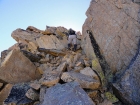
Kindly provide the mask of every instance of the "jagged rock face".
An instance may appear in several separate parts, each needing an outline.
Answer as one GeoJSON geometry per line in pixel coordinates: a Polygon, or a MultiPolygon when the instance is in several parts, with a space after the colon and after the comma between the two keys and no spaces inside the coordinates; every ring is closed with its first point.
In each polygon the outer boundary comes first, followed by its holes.
{"type": "Polygon", "coordinates": [[[94,58],[94,52],[97,48],[93,48],[95,49],[93,50],[92,44],[95,44],[94,40],[94,38],[99,47],[99,49],[101,53],[105,58],[110,67],[114,74],[117,71],[124,70],[129,64],[131,60],[135,55],[137,51],[138,47],[138,42],[140,38],[140,23],[139,25],[140,18],[139,20],[140,15],[139,13],[140,5],[139,5],[135,3],[131,1],[133,0],[92,0],[88,9],[86,13],[87,17],[83,26],[83,34],[82,47],[85,51],[85,52],[89,57],[94,58]],[[90,30],[92,33],[93,39],[91,39],[86,31],[86,30],[90,30]]]}

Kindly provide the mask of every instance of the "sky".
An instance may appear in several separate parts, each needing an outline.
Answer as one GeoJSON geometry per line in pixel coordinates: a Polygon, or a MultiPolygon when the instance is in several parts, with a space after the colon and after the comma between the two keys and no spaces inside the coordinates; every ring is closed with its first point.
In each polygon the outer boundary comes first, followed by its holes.
{"type": "Polygon", "coordinates": [[[82,25],[84,24],[86,17],[86,15],[85,14],[90,4],[90,1],[92,0],[0,0],[0,52],[7,49],[17,43],[11,36],[11,33],[18,28],[25,29],[29,26],[33,26],[41,30],[45,30],[46,29],[46,25],[48,26],[52,26],[56,27],[58,26],[62,26],[68,29],[71,28],[72,28],[76,31],[82,31],[82,25]]]}

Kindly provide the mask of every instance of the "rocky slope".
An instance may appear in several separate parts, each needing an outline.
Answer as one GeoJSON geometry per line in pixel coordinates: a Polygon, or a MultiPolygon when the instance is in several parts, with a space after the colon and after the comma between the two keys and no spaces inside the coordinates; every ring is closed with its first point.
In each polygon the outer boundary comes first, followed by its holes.
{"type": "MultiPolygon", "coordinates": [[[[51,27],[47,26],[47,29],[44,31],[37,29],[34,27],[29,26],[26,30],[21,29],[17,29],[13,31],[12,36],[17,42],[16,44],[1,53],[0,81],[1,83],[0,98],[1,96],[0,103],[2,105],[16,105],[14,104],[21,105],[55,105],[59,104],[66,105],[70,105],[72,104],[77,105],[81,104],[86,105],[93,105],[96,103],[98,104],[103,102],[103,99],[107,100],[108,99],[101,96],[102,87],[101,86],[100,78],[92,67],[91,61],[87,57],[81,48],[81,39],[82,35],[77,35],[78,47],[76,53],[71,50],[67,50],[67,29],[63,27],[51,27]]],[[[106,102],[112,103],[110,100],[106,102]]]]}
{"type": "Polygon", "coordinates": [[[140,5],[138,0],[91,0],[90,5],[86,13],[87,17],[83,26],[82,34],[77,35],[78,47],[77,51],[67,50],[67,34],[68,30],[63,27],[54,27],[46,26],[46,30],[41,30],[29,25],[26,30],[21,29],[17,29],[12,32],[12,36],[17,42],[17,43],[1,53],[0,66],[0,105],[140,105],[140,90],[139,92],[140,85],[140,32],[139,15],[140,5]]]}

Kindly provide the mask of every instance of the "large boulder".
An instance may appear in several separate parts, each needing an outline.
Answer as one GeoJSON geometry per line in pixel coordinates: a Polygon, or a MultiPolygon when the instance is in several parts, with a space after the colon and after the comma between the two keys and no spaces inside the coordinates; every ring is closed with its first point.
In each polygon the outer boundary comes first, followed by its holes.
{"type": "Polygon", "coordinates": [[[83,30],[82,35],[83,33],[82,47],[87,55],[87,56],[91,58],[95,58],[94,56],[94,51],[96,55],[96,56],[100,56],[98,58],[104,57],[106,61],[109,65],[113,73],[117,73],[116,72],[121,70],[125,70],[136,53],[138,48],[138,42],[140,38],[140,26],[139,21],[140,21],[139,17],[140,17],[139,11],[140,5],[139,5],[135,3],[130,0],[92,0],[88,9],[86,13],[87,17],[83,26],[83,30]],[[91,37],[87,32],[88,29],[92,34],[91,37]],[[98,50],[99,51],[101,52],[99,54],[98,50]],[[96,45],[97,43],[98,47],[96,45]]]}
{"type": "MultiPolygon", "coordinates": [[[[139,51],[138,54],[134,57],[136,58],[132,60],[130,65],[128,69],[127,68],[123,74],[120,75],[122,75],[121,78],[119,76],[117,77],[121,79],[119,81],[114,84],[113,85],[114,92],[121,101],[128,105],[128,104],[131,105],[139,105],[140,103],[140,89],[139,91],[140,87],[140,49],[139,47],[139,51]]],[[[140,47],[140,44],[139,45],[140,47]]]]}
{"type": "Polygon", "coordinates": [[[63,85],[59,84],[58,84],[52,87],[47,89],[44,95],[44,100],[41,101],[40,105],[94,105],[93,101],[91,100],[85,92],[79,85],[78,83],[74,82],[69,82],[71,83],[61,84],[63,85]]]}
{"type": "Polygon", "coordinates": [[[97,62],[99,62],[102,70],[102,73],[105,74],[105,77],[99,74],[101,73],[96,70],[100,77],[103,81],[110,78],[113,78],[112,74],[118,76],[115,78],[117,81],[113,86],[114,92],[117,97],[123,102],[128,105],[139,105],[140,103],[139,98],[140,100],[140,94],[139,89],[140,87],[139,82],[140,80],[139,75],[140,61],[139,56],[137,53],[139,49],[140,31],[140,16],[139,9],[140,11],[140,6],[137,1],[139,0],[92,0],[88,9],[86,13],[87,17],[84,24],[83,25],[83,30],[82,47],[87,56],[93,60],[92,64],[96,66],[97,62]],[[95,61],[96,57],[98,58],[96,63],[95,61]],[[137,54],[137,58],[135,58],[136,56],[137,54]]]}
{"type": "Polygon", "coordinates": [[[40,77],[40,75],[38,71],[37,71],[35,66],[28,58],[24,56],[22,52],[19,51],[21,50],[12,50],[12,51],[8,53],[8,54],[2,63],[0,69],[0,79],[6,82],[11,83],[27,82],[33,80],[34,80],[40,77]]]}
{"type": "Polygon", "coordinates": [[[39,48],[52,49],[64,49],[65,47],[57,37],[53,35],[47,36],[49,35],[46,35],[42,36],[36,40],[39,47],[39,48]]]}
{"type": "Polygon", "coordinates": [[[24,43],[33,42],[31,41],[35,42],[35,39],[41,37],[39,36],[43,36],[43,34],[38,33],[34,32],[21,29],[16,29],[16,30],[12,32],[11,36],[19,43],[22,43],[20,42],[24,43]]]}

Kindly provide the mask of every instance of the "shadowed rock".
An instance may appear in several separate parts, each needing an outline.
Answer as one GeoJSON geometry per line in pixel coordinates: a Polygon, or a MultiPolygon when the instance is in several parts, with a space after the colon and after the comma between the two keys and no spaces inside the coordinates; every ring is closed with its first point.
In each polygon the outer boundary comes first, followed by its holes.
{"type": "Polygon", "coordinates": [[[25,56],[31,60],[31,62],[37,62],[42,58],[40,56],[36,55],[24,50],[21,50],[21,51],[25,56]]]}
{"type": "Polygon", "coordinates": [[[21,84],[17,84],[13,86],[11,90],[9,95],[4,102],[6,104],[12,103],[16,103],[17,105],[24,104],[32,102],[32,100],[27,98],[25,95],[26,93],[30,88],[29,84],[25,83],[19,83],[21,84]]]}
{"type": "Polygon", "coordinates": [[[66,54],[60,50],[47,49],[43,48],[38,48],[38,51],[41,52],[46,52],[44,53],[48,54],[55,56],[65,56],[66,54]]]}
{"type": "Polygon", "coordinates": [[[1,62],[3,62],[3,61],[10,51],[11,50],[5,50],[1,52],[1,62]]]}
{"type": "Polygon", "coordinates": [[[0,105],[3,105],[4,100],[7,98],[11,90],[13,85],[12,84],[9,84],[5,85],[5,86],[0,92],[0,105]]]}

